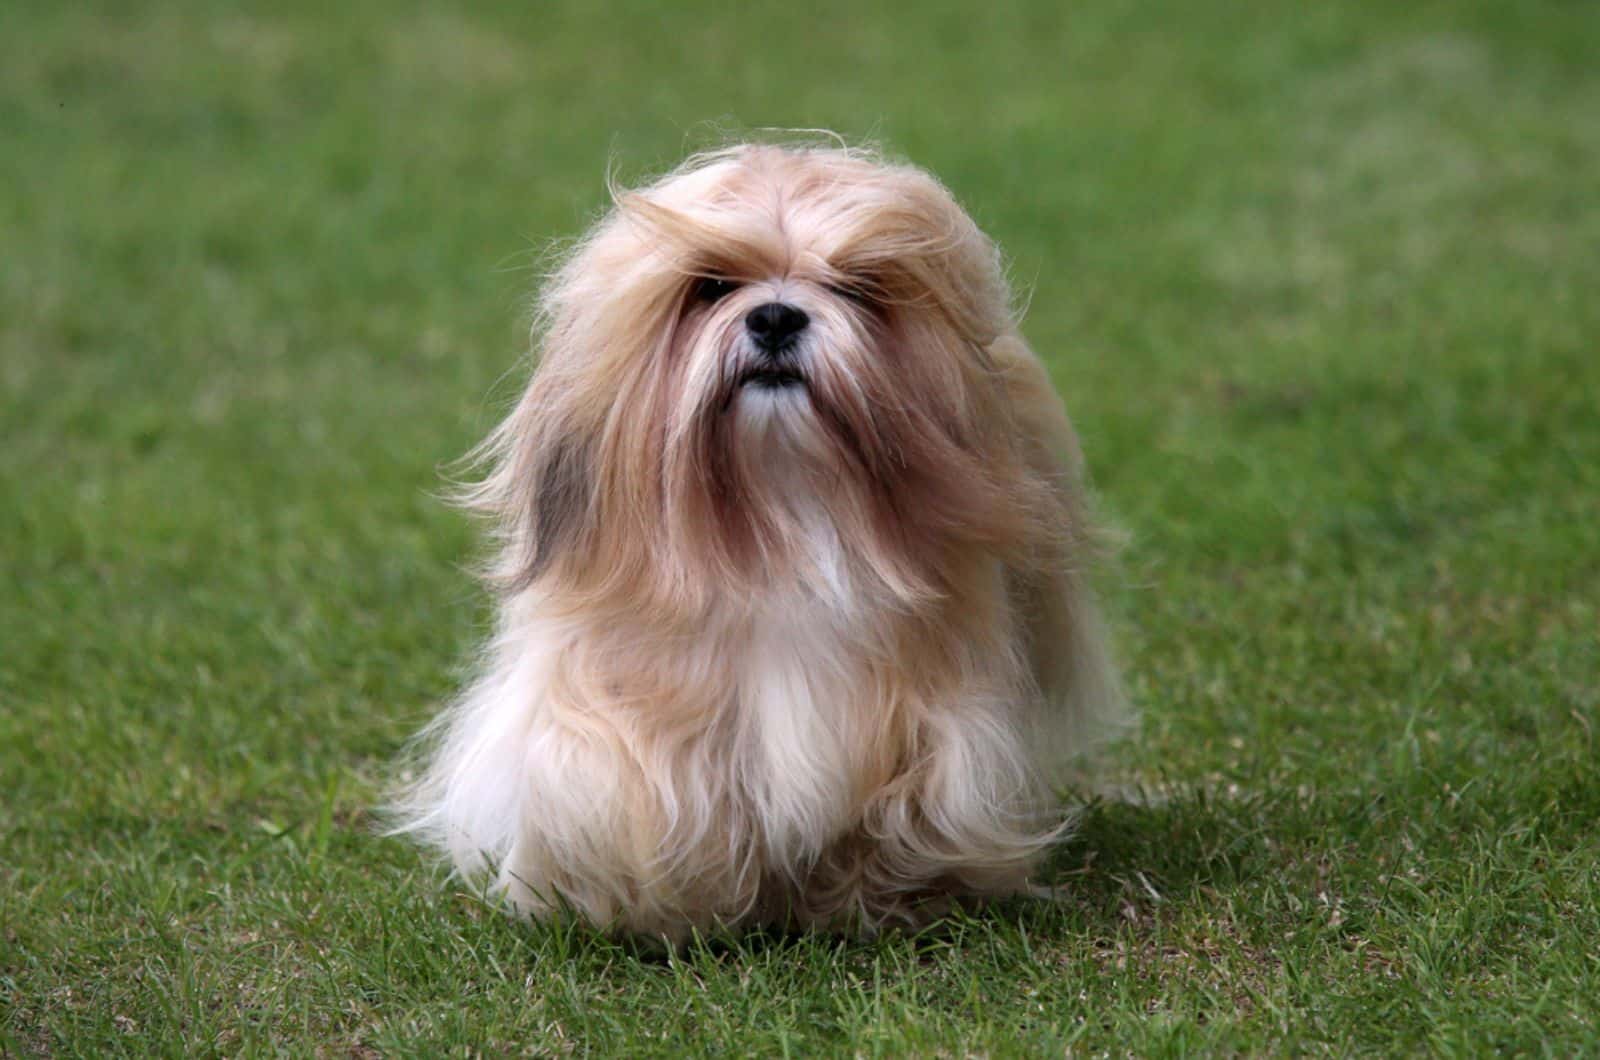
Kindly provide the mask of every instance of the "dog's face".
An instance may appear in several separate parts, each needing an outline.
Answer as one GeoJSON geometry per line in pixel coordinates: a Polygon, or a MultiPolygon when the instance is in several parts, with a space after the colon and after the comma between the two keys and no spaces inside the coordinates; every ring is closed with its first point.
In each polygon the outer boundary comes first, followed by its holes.
{"type": "Polygon", "coordinates": [[[878,588],[904,598],[938,591],[938,570],[950,551],[979,542],[1001,550],[1031,513],[1032,498],[1006,428],[1005,385],[987,351],[1012,325],[998,253],[945,190],[925,173],[834,150],[756,147],[701,157],[653,186],[616,195],[616,204],[552,279],[543,296],[539,367],[519,407],[494,440],[501,463],[479,496],[509,521],[511,581],[581,592],[589,605],[611,593],[620,600],[694,603],[712,587],[741,589],[790,577],[813,580],[840,555],[878,588]]]}

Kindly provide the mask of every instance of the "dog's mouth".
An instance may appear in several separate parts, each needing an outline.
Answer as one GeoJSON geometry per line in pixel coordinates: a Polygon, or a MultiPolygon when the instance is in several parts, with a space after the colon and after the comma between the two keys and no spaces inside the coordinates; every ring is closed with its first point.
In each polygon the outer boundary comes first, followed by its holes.
{"type": "Polygon", "coordinates": [[[797,369],[780,366],[762,366],[749,369],[740,375],[738,382],[739,386],[767,390],[780,390],[805,387],[805,378],[797,369]]]}

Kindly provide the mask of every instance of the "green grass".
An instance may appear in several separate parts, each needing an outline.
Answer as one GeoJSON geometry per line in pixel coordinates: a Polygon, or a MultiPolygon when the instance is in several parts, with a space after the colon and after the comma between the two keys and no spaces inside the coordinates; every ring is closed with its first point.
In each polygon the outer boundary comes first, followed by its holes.
{"type": "Polygon", "coordinates": [[[10,4],[0,16],[0,1053],[467,1053],[992,1054],[1264,1052],[1594,1053],[1600,1035],[1600,10],[1581,2],[1194,4],[1165,0],[920,5],[898,13],[828,0],[816,6],[587,4],[450,12],[419,4],[10,4]],[[578,231],[602,204],[605,166],[641,175],[716,137],[708,124],[826,127],[879,141],[941,174],[1008,251],[1030,302],[1025,331],[1046,355],[1082,431],[1105,508],[1131,539],[1106,587],[1144,730],[1109,762],[1107,788],[1055,863],[1069,902],[994,909],[924,938],[751,940],[660,960],[569,929],[518,926],[442,879],[414,848],[374,835],[374,807],[397,749],[454,686],[487,617],[466,569],[478,546],[468,521],[436,500],[440,467],[480,437],[515,391],[537,247],[578,231]]]}

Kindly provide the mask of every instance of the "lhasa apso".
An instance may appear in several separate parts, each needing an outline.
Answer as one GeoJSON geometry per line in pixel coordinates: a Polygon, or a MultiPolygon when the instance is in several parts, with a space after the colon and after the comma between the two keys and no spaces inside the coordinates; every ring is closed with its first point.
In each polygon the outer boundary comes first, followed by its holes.
{"type": "Polygon", "coordinates": [[[957,899],[1018,893],[1061,824],[1050,786],[1056,769],[1120,720],[1123,706],[1084,569],[1091,552],[1079,448],[1043,367],[1019,336],[999,253],[940,183],[920,170],[836,147],[740,146],[696,157],[657,183],[624,193],[544,286],[536,335],[539,365],[514,411],[482,447],[492,470],[468,497],[499,529],[499,625],[478,679],[434,725],[425,767],[402,801],[402,826],[444,849],[462,874],[485,878],[519,910],[537,917],[565,907],[610,930],[667,938],[756,924],[862,931],[922,923],[957,899]]]}

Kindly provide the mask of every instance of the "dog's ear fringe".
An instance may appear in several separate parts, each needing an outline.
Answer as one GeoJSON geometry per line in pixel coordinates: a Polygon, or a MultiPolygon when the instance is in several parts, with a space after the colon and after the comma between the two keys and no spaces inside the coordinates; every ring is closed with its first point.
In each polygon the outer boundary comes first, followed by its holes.
{"type": "Polygon", "coordinates": [[[491,556],[479,565],[478,576],[504,592],[526,588],[541,577],[565,550],[576,546],[591,524],[594,501],[594,442],[584,435],[545,428],[520,438],[519,416],[514,413],[500,428],[459,462],[465,470],[484,472],[473,480],[454,483],[446,498],[459,507],[492,522],[496,546],[491,556]]]}

